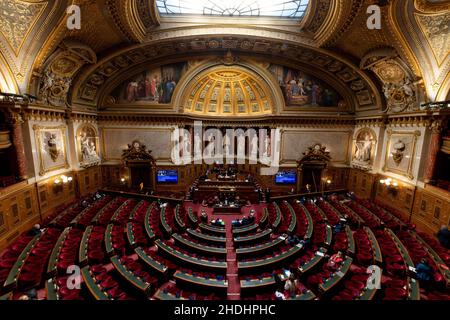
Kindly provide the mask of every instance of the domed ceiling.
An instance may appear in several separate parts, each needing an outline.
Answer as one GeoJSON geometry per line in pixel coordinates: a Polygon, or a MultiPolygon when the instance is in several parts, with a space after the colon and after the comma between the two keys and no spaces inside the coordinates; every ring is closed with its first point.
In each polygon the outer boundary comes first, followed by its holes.
{"type": "Polygon", "coordinates": [[[267,114],[271,114],[273,105],[270,92],[267,86],[263,80],[241,68],[233,67],[223,67],[199,76],[196,81],[192,81],[185,92],[189,94],[184,98],[185,112],[188,113],[210,115],[241,116],[267,114]]]}

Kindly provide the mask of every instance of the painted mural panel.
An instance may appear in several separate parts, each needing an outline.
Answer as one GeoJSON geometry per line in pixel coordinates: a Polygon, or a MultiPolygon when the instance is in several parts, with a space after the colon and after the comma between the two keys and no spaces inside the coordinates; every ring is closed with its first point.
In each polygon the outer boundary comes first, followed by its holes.
{"type": "Polygon", "coordinates": [[[187,70],[187,63],[183,62],[182,63],[170,64],[144,71],[121,84],[112,93],[112,95],[119,104],[127,104],[139,102],[147,104],[170,104],[176,87],[180,80],[187,70]]]}
{"type": "Polygon", "coordinates": [[[286,104],[286,106],[295,107],[301,107],[305,106],[316,107],[337,107],[339,103],[343,99],[337,91],[323,81],[312,75],[306,73],[302,71],[279,65],[271,65],[269,69],[270,71],[275,77],[280,86],[284,96],[286,104]]]}

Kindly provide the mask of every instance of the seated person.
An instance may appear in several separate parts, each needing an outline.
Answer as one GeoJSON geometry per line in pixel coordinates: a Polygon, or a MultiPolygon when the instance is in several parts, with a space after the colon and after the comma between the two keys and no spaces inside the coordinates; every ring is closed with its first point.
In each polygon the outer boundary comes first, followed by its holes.
{"type": "Polygon", "coordinates": [[[344,254],[340,251],[335,254],[331,256],[325,267],[329,270],[337,270],[340,266],[344,260],[343,255],[344,254]]]}
{"type": "Polygon", "coordinates": [[[437,234],[438,239],[440,243],[444,248],[449,249],[450,247],[450,231],[447,226],[443,225],[437,234]]]}
{"type": "Polygon", "coordinates": [[[289,235],[288,239],[288,243],[291,245],[296,245],[300,243],[300,238],[296,235],[289,235]]]}
{"type": "Polygon", "coordinates": [[[340,222],[333,227],[333,232],[336,234],[342,232],[344,228],[344,226],[342,222],[340,222]]]}
{"type": "Polygon", "coordinates": [[[242,226],[242,220],[233,220],[232,222],[232,226],[236,227],[241,226],[242,226]]]}
{"type": "Polygon", "coordinates": [[[423,282],[430,282],[433,278],[433,270],[429,265],[426,259],[422,258],[420,262],[416,265],[416,275],[417,279],[423,282]]]}
{"type": "Polygon", "coordinates": [[[45,229],[41,229],[41,228],[40,224],[35,224],[32,229],[28,232],[28,235],[32,236],[36,236],[42,234],[45,229]]]}
{"type": "Polygon", "coordinates": [[[291,273],[288,279],[285,284],[284,289],[287,294],[291,297],[295,297],[297,293],[298,283],[298,281],[293,273],[291,273]]]}
{"type": "Polygon", "coordinates": [[[205,210],[203,208],[201,211],[201,221],[202,221],[206,223],[208,221],[208,217],[205,210]]]}

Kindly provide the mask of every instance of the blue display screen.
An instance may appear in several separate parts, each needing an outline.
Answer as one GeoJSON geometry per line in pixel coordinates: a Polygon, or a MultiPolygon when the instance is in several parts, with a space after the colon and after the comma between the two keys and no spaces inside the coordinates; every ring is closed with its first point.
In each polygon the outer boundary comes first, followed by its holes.
{"type": "Polygon", "coordinates": [[[296,182],[296,173],[294,172],[279,172],[275,177],[275,182],[278,184],[295,184],[296,182]]]}
{"type": "Polygon", "coordinates": [[[178,183],[178,171],[176,170],[158,170],[157,175],[157,183],[178,183]]]}

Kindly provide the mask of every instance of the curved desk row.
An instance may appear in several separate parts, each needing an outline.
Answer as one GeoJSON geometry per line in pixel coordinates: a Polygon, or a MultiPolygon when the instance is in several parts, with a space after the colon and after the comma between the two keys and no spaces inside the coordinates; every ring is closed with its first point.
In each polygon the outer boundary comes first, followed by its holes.
{"type": "Polygon", "coordinates": [[[288,259],[292,257],[296,254],[302,249],[302,245],[297,245],[292,247],[286,251],[278,255],[270,257],[271,258],[266,259],[262,259],[251,261],[242,261],[238,262],[238,267],[239,271],[244,270],[255,268],[264,267],[275,264],[288,259]]]}
{"type": "Polygon", "coordinates": [[[228,287],[228,281],[224,279],[225,280],[221,280],[213,279],[209,278],[207,279],[203,277],[198,277],[191,274],[184,273],[180,271],[176,271],[178,272],[175,272],[174,277],[177,281],[182,281],[190,284],[194,284],[199,286],[208,288],[213,289],[225,289],[225,291],[228,287]]]}
{"type": "Polygon", "coordinates": [[[326,253],[327,253],[327,249],[325,248],[320,248],[311,259],[300,266],[298,267],[298,271],[302,274],[304,274],[308,272],[314,268],[323,260],[326,253]]]}
{"type": "Polygon", "coordinates": [[[171,236],[175,239],[175,241],[191,249],[205,253],[212,254],[226,255],[228,253],[227,252],[226,248],[222,247],[213,247],[197,243],[183,237],[182,235],[176,233],[171,236]]]}
{"type": "Polygon", "coordinates": [[[144,250],[140,247],[135,249],[135,252],[137,255],[143,262],[154,270],[163,275],[166,275],[168,271],[168,267],[161,263],[162,262],[157,261],[150,256],[146,254],[144,250]]]}
{"type": "Polygon", "coordinates": [[[61,251],[63,245],[69,233],[72,229],[72,227],[67,227],[63,232],[58,239],[54,247],[50,256],[47,268],[47,276],[51,277],[56,275],[57,273],[57,266],[59,255],[61,251]]]}
{"type": "Polygon", "coordinates": [[[167,222],[166,215],[167,215],[165,207],[162,207],[160,213],[160,221],[164,231],[168,234],[170,235],[174,232],[173,231],[171,227],[167,222]]]}
{"type": "Polygon", "coordinates": [[[271,241],[265,243],[250,247],[240,248],[236,249],[236,253],[238,257],[240,255],[253,254],[260,253],[264,251],[272,249],[284,243],[285,242],[285,238],[284,238],[279,237],[271,241]]]}
{"type": "Polygon", "coordinates": [[[159,239],[155,241],[155,242],[159,249],[167,254],[172,257],[182,262],[185,262],[195,266],[200,267],[212,269],[227,270],[227,261],[211,261],[198,258],[185,254],[168,245],[159,239]]]}
{"type": "Polygon", "coordinates": [[[184,230],[186,227],[185,222],[184,224],[182,217],[181,219],[180,211],[181,207],[180,204],[178,204],[175,209],[175,220],[178,226],[181,230],[184,230]]]}
{"type": "Polygon", "coordinates": [[[42,236],[42,234],[34,237],[23,250],[17,259],[10,271],[7,278],[4,283],[4,288],[9,289],[16,286],[21,270],[24,264],[26,259],[29,255],[34,247],[40,239],[42,236]]]}
{"type": "MultiPolygon", "coordinates": [[[[110,220],[110,223],[115,222],[120,214],[124,208],[132,202],[134,201],[130,199],[125,201],[124,202],[124,203],[116,209],[110,220]]],[[[135,205],[135,206],[131,212],[135,212],[137,205],[135,205]]]]}
{"type": "Polygon", "coordinates": [[[150,224],[151,216],[154,207],[153,203],[147,210],[145,217],[144,223],[144,227],[147,235],[150,240],[153,241],[155,237],[155,234],[150,224]]]}
{"type": "Polygon", "coordinates": [[[110,256],[114,255],[115,251],[113,247],[112,238],[112,233],[114,226],[114,224],[109,224],[106,229],[105,234],[104,240],[105,244],[105,249],[108,255],[109,256],[110,256]]]}
{"type": "Polygon", "coordinates": [[[192,229],[187,229],[187,233],[191,236],[197,239],[199,239],[205,241],[209,241],[225,245],[226,241],[226,238],[224,237],[211,236],[197,231],[192,229]]]}
{"type": "Polygon", "coordinates": [[[272,227],[273,229],[277,229],[280,226],[282,218],[281,211],[277,203],[274,202],[273,205],[275,209],[276,215],[275,221],[272,223],[272,227]]]}
{"type": "Polygon", "coordinates": [[[350,268],[352,264],[353,260],[351,257],[347,257],[344,261],[339,269],[335,272],[333,276],[329,278],[319,285],[319,290],[323,293],[325,293],[329,291],[337,285],[346,275],[350,269],[350,268]]]}
{"type": "Polygon", "coordinates": [[[188,209],[188,217],[190,221],[193,225],[196,225],[198,223],[198,219],[196,215],[193,212],[193,210],[190,206],[188,209]]]}
{"type": "Polygon", "coordinates": [[[295,211],[292,207],[290,203],[286,201],[286,205],[287,205],[291,215],[291,219],[290,223],[288,227],[288,231],[289,233],[293,233],[296,230],[297,218],[295,211]]]}
{"type": "Polygon", "coordinates": [[[79,262],[81,266],[85,266],[88,262],[88,242],[93,229],[93,226],[88,226],[90,227],[87,227],[84,233],[80,243],[79,256],[79,262]]]}
{"type": "Polygon", "coordinates": [[[347,236],[348,244],[347,252],[350,254],[355,254],[356,246],[352,230],[351,229],[347,224],[345,227],[345,231],[347,236]]]}
{"type": "Polygon", "coordinates": [[[176,296],[163,290],[159,289],[155,294],[153,297],[154,299],[159,300],[168,300],[166,301],[173,300],[187,300],[187,299],[180,296],[176,296]]]}
{"type": "Polygon", "coordinates": [[[273,231],[272,229],[266,229],[262,231],[252,235],[244,236],[239,237],[239,236],[234,238],[234,242],[238,245],[242,245],[243,244],[252,242],[261,241],[266,238],[269,238],[273,231]]]}
{"type": "Polygon", "coordinates": [[[366,227],[362,228],[364,229],[368,236],[369,240],[370,241],[374,256],[374,260],[377,265],[381,265],[383,261],[382,256],[381,250],[378,242],[375,236],[370,228],[366,227]]]}
{"type": "MultiPolygon", "coordinates": [[[[413,262],[410,256],[408,251],[399,238],[395,234],[392,230],[386,228],[385,232],[389,235],[396,245],[399,251],[402,256],[407,268],[411,267],[411,269],[415,267],[413,262]]],[[[408,288],[408,300],[420,300],[420,289],[418,281],[413,278],[409,277],[407,278],[408,288]]]]}
{"type": "Polygon", "coordinates": [[[117,272],[129,283],[134,287],[145,294],[147,294],[151,291],[152,287],[151,285],[135,275],[121,263],[120,259],[116,256],[115,256],[111,258],[111,262],[117,272]]]}
{"type": "Polygon", "coordinates": [[[87,287],[92,296],[97,300],[110,300],[108,296],[96,283],[90,271],[89,266],[85,266],[81,271],[82,277],[84,281],[84,283],[87,287]]]}
{"type": "Polygon", "coordinates": [[[222,236],[225,236],[226,232],[225,228],[223,227],[216,227],[211,225],[203,224],[205,223],[201,223],[197,226],[203,231],[205,231],[222,236]]]}
{"type": "MultiPolygon", "coordinates": [[[[130,221],[135,221],[138,210],[146,204],[146,201],[142,200],[141,201],[137,203],[131,212],[128,219],[130,221]]],[[[153,206],[154,205],[154,201],[152,204],[149,204],[149,208],[153,206]]],[[[116,221],[117,217],[116,217],[111,220],[116,221]]]]}
{"type": "Polygon", "coordinates": [[[233,235],[240,235],[256,231],[259,227],[259,225],[257,224],[252,224],[250,225],[249,225],[241,227],[233,227],[233,231],[232,229],[233,235]]]}
{"type": "Polygon", "coordinates": [[[269,214],[267,207],[263,209],[263,213],[261,218],[259,222],[260,225],[263,226],[268,222],[269,214]]]}

